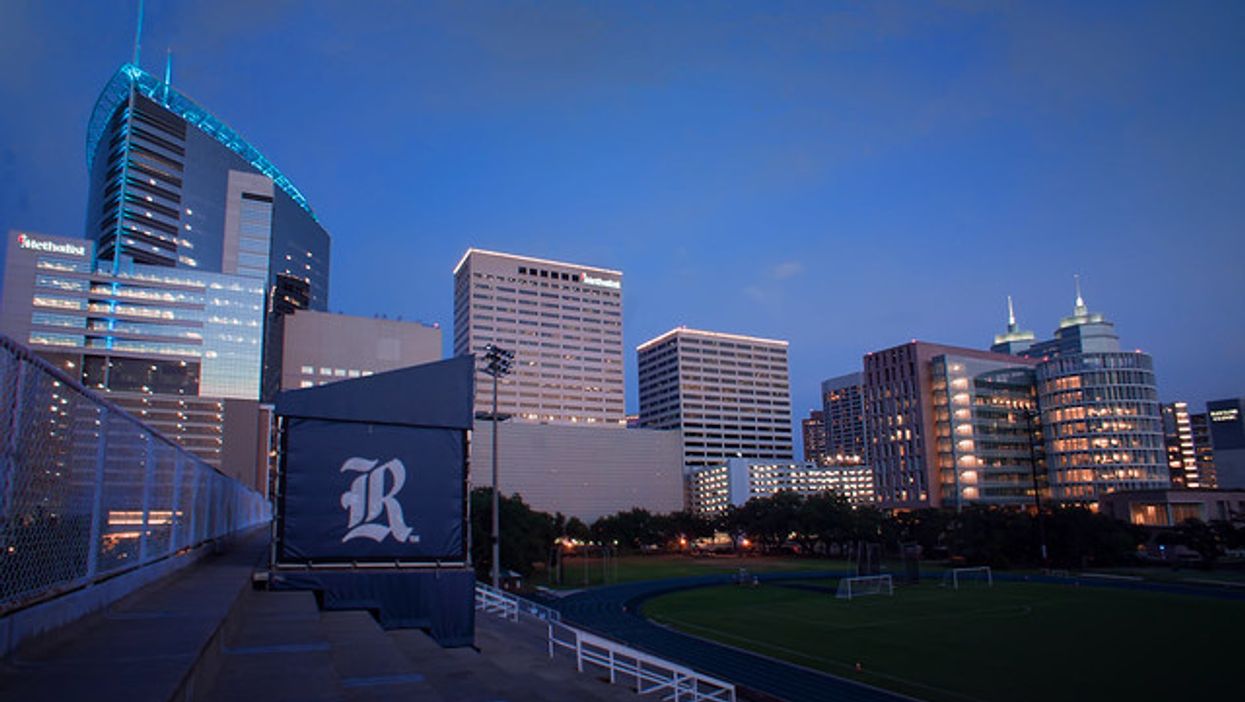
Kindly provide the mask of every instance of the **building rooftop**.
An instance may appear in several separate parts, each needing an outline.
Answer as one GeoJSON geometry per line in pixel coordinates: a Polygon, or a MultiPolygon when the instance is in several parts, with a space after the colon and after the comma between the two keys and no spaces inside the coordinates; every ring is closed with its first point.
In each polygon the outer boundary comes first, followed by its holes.
{"type": "Polygon", "coordinates": [[[314,219],[315,215],[303,194],[276,166],[232,128],[200,106],[171,87],[169,83],[146,72],[132,63],[125,63],[117,72],[102,91],[94,107],[88,126],[86,146],[88,172],[92,167],[98,144],[110,119],[120,104],[127,101],[130,87],[135,87],[141,94],[158,103],[201,131],[236,153],[269,179],[314,219]]]}
{"type": "Polygon", "coordinates": [[[480,254],[511,259],[518,261],[580,269],[613,275],[623,276],[621,271],[573,263],[486,250],[472,247],[467,250],[453,269],[453,273],[457,274],[461,267],[472,254],[480,254]]]}
{"type": "Polygon", "coordinates": [[[685,334],[730,340],[742,341],[746,342],[779,345],[785,347],[789,346],[789,341],[742,335],[693,329],[683,326],[679,326],[637,346],[637,351],[641,351],[649,347],[665,341],[674,336],[681,334],[685,334]]]}

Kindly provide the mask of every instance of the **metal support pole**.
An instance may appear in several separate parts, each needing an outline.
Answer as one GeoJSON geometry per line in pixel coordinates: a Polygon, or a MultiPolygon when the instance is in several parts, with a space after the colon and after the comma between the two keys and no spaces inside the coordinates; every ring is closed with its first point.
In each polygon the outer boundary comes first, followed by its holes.
{"type": "Polygon", "coordinates": [[[86,576],[88,580],[93,579],[97,573],[101,534],[101,520],[102,498],[108,433],[109,411],[107,407],[102,407],[100,411],[100,427],[99,440],[97,445],[94,488],[86,576]]]}
{"type": "Polygon", "coordinates": [[[493,377],[492,417],[492,456],[492,522],[491,526],[492,552],[492,583],[494,588],[500,588],[500,554],[498,460],[498,375],[494,372],[493,377]]]}

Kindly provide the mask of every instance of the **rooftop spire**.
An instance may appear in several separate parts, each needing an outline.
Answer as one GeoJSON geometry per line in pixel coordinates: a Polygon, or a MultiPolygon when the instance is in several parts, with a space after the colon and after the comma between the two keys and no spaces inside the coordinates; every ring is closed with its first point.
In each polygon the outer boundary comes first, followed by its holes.
{"type": "Polygon", "coordinates": [[[171,46],[167,50],[164,80],[162,90],[163,104],[167,107],[169,103],[169,94],[171,87],[172,61],[171,55],[171,46]]]}
{"type": "Polygon", "coordinates": [[[140,61],[141,39],[144,14],[144,0],[139,0],[133,50],[132,65],[139,66],[140,61]]]}
{"type": "Polygon", "coordinates": [[[1017,324],[1015,316],[1012,297],[1008,294],[1007,298],[1008,318],[1008,323],[1007,328],[1009,333],[1017,331],[1017,324]]]}
{"type": "Polygon", "coordinates": [[[1079,274],[1074,274],[1074,282],[1076,294],[1074,314],[1077,315],[1084,315],[1088,313],[1088,310],[1082,296],[1080,283],[1079,274]]]}

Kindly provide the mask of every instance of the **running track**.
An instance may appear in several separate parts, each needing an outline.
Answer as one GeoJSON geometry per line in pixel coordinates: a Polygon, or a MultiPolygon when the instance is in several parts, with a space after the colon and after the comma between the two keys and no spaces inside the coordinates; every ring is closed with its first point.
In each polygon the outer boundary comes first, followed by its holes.
{"type": "MultiPolygon", "coordinates": [[[[895,702],[912,698],[853,681],[684,634],[651,622],[638,612],[644,600],[669,592],[732,583],[731,575],[706,576],[638,582],[590,589],[551,602],[569,623],[699,671],[790,702],[895,702]]],[[[1245,591],[1192,585],[1079,577],[996,574],[995,579],[1112,588],[1245,600],[1245,591]]],[[[799,573],[781,572],[757,575],[762,582],[822,579],[848,575],[843,570],[799,573]]],[[[925,572],[925,578],[941,577],[938,573],[925,572]]]]}

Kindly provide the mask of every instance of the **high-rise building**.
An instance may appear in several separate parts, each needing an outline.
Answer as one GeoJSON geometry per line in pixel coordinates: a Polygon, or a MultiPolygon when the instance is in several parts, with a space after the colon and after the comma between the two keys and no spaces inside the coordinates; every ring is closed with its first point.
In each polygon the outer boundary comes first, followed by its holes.
{"type": "Polygon", "coordinates": [[[812,410],[807,418],[801,421],[803,441],[803,454],[805,462],[814,462],[822,464],[827,463],[826,448],[826,430],[823,411],[819,410],[812,410]]]}
{"type": "Polygon", "coordinates": [[[1083,298],[1078,277],[1074,313],[1062,319],[1051,340],[1034,343],[1023,355],[1042,360],[1037,366],[1036,379],[1051,497],[1060,502],[1094,503],[1099,495],[1120,490],[1164,489],[1171,486],[1152,358],[1146,353],[1121,351],[1114,325],[1101,314],[1090,311],[1083,298]]]}
{"type": "Polygon", "coordinates": [[[1161,405],[1161,409],[1166,453],[1172,488],[1196,488],[1205,487],[1199,474],[1197,454],[1193,436],[1192,425],[1186,402],[1175,402],[1161,405]]]}
{"type": "Polygon", "coordinates": [[[1207,402],[1208,423],[1214,455],[1213,459],[1218,487],[1222,489],[1245,489],[1245,398],[1233,398],[1207,402]]]}
{"type": "MultiPolygon", "coordinates": [[[[264,294],[262,280],[218,273],[136,264],[114,274],[109,266],[96,266],[93,241],[23,232],[10,232],[7,243],[3,296],[0,300],[0,332],[26,345],[86,386],[106,392],[109,399],[214,465],[253,483],[255,466],[229,466],[224,461],[226,423],[252,429],[258,409],[264,294]]],[[[253,458],[252,446],[237,453],[253,458]]]]}
{"type": "Polygon", "coordinates": [[[821,384],[821,390],[826,437],[825,452],[830,462],[843,464],[858,463],[866,461],[866,448],[863,377],[860,371],[824,380],[821,384]]]}
{"type": "Polygon", "coordinates": [[[1208,412],[1190,414],[1190,427],[1192,433],[1199,477],[1203,487],[1212,488],[1218,488],[1217,477],[1215,466],[1213,442],[1211,436],[1208,412]]]}
{"type": "Polygon", "coordinates": [[[276,166],[227,124],[173,88],[168,73],[163,81],[132,64],[123,65],[103,89],[89,121],[86,146],[89,185],[85,235],[96,243],[96,257],[119,273],[132,263],[216,272],[263,280],[265,290],[273,289],[282,273],[308,282],[310,308],[326,310],[329,280],[329,236],[317,220],[306,198],[276,166]]]}
{"type": "MultiPolygon", "coordinates": [[[[469,249],[454,268],[455,283],[454,354],[475,354],[482,359],[485,345],[491,343],[514,352],[513,372],[499,381],[498,411],[520,421],[625,425],[622,331],[622,273],[614,270],[474,249],[469,249]]],[[[492,411],[492,384],[482,372],[477,380],[476,411],[492,411]]]]}
{"type": "Polygon", "coordinates": [[[905,508],[956,506],[975,503],[1024,504],[1032,501],[1035,456],[1030,447],[1033,425],[1032,360],[997,353],[915,341],[865,355],[863,376],[867,462],[873,467],[879,503],[884,507],[905,508]]]}
{"type": "Polygon", "coordinates": [[[303,196],[285,175],[237,132],[172,87],[168,69],[163,80],[127,63],[112,77],[97,100],[88,125],[86,147],[89,186],[84,240],[12,232],[4,291],[2,329],[42,355],[212,463],[261,488],[266,481],[253,462],[265,452],[253,445],[263,433],[261,401],[280,373],[280,345],[270,344],[274,316],[292,299],[302,308],[325,309],[328,295],[329,239],[303,196]]]}
{"type": "Polygon", "coordinates": [[[789,461],[793,456],[792,430],[787,341],[688,329],[681,326],[642,344],[637,348],[638,359],[640,423],[647,428],[682,430],[684,463],[689,468],[718,465],[732,457],[789,461]]]}
{"type": "Polygon", "coordinates": [[[933,357],[931,387],[933,394],[937,480],[942,505],[960,508],[969,504],[1028,505],[1046,494],[1047,475],[1041,448],[1040,420],[1035,389],[1033,363],[1006,356],[989,359],[958,353],[949,353],[933,357]]]}

